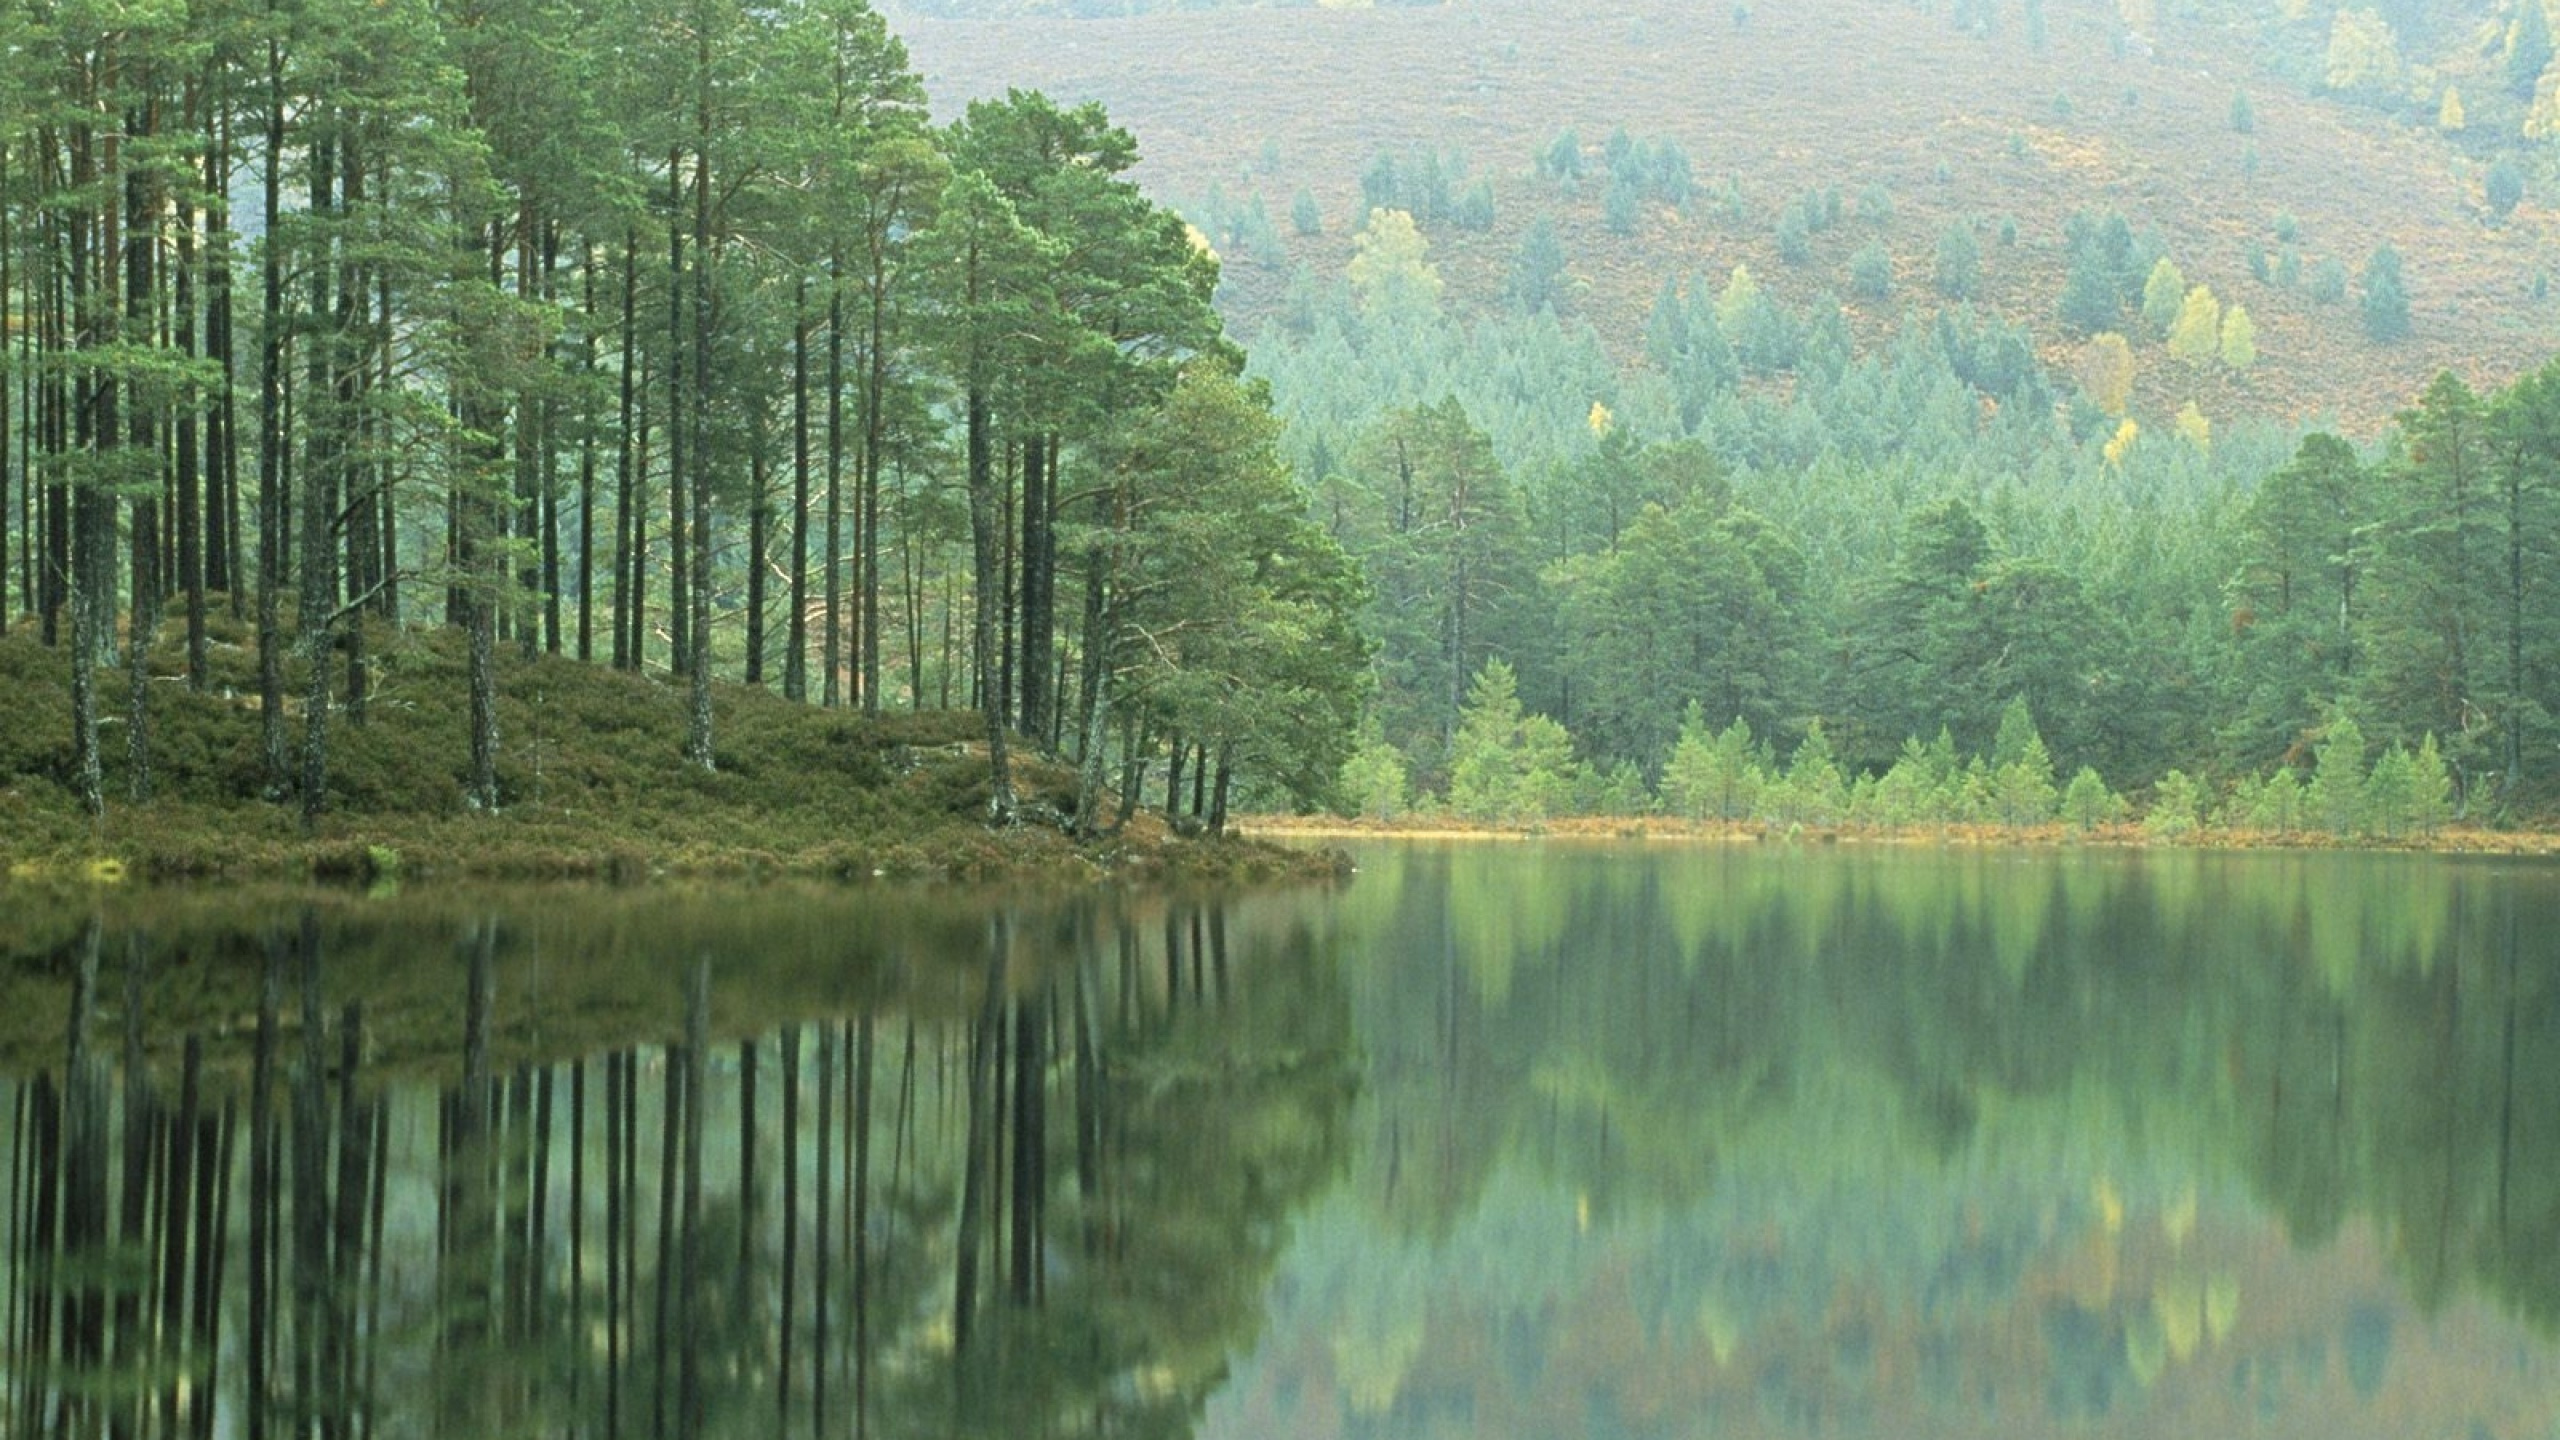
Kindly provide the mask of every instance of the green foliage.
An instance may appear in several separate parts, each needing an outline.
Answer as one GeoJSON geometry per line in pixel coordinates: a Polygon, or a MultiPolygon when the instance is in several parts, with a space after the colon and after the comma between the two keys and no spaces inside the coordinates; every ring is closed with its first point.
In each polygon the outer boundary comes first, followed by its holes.
{"type": "Polygon", "coordinates": [[[1113,472],[1116,524],[1091,538],[1108,562],[1099,587],[1108,599],[1096,617],[1118,702],[1132,725],[1142,716],[1193,741],[1213,744],[1293,805],[1324,799],[1349,757],[1368,678],[1366,644],[1355,628],[1365,589],[1347,555],[1309,518],[1278,448],[1279,429],[1260,386],[1239,383],[1214,357],[1187,366],[1162,404],[1126,433],[1113,472]]]}
{"type": "Polygon", "coordinates": [[[1341,802],[1353,816],[1389,822],[1402,816],[1410,805],[1410,784],[1403,755],[1381,737],[1373,723],[1342,769],[1337,789],[1341,802]]]}
{"type": "Polygon", "coordinates": [[[1803,265],[1810,261],[1812,254],[1810,238],[1813,231],[1800,206],[1791,206],[1779,216],[1776,227],[1776,248],[1781,259],[1792,265],[1803,265]]]}
{"type": "Polygon", "coordinates": [[[2095,604],[2078,578],[2044,561],[2000,555],[1978,513],[1961,499],[1945,500],[1916,512],[1906,519],[1899,556],[1866,590],[1855,642],[1866,681],[1853,702],[1863,736],[1911,735],[1950,725],[1958,742],[1975,749],[1991,743],[2005,706],[2020,696],[2048,728],[2054,751],[2072,765],[2122,763],[2101,738],[2109,727],[2106,672],[2089,669],[2092,658],[2118,652],[2122,623],[2095,604]]]}
{"type": "Polygon", "coordinates": [[[1544,308],[1561,308],[1566,297],[1564,287],[1566,259],[1554,225],[1548,217],[1540,216],[1531,226],[1513,260],[1507,291],[1511,300],[1525,312],[1534,313],[1544,308]]]}
{"type": "MultiPolygon", "coordinates": [[[[2523,171],[2511,157],[2502,156],[2490,164],[2484,180],[2484,197],[2493,219],[2501,223],[2507,220],[2525,194],[2525,181],[2523,171]]],[[[2538,8],[2532,0],[2528,0],[2528,8],[2538,8]]]]}
{"type": "Polygon", "coordinates": [[[1377,712],[1388,739],[1404,750],[1423,777],[1438,774],[1441,745],[1457,726],[1465,685],[1498,651],[1505,604],[1526,587],[1517,498],[1485,435],[1454,398],[1384,416],[1356,444],[1331,498],[1337,514],[1329,529],[1367,575],[1374,596],[1363,629],[1381,643],[1377,712]]]}
{"type": "Polygon", "coordinates": [[[2013,827],[2040,825],[2052,819],[2057,801],[2054,765],[2023,696],[2018,696],[2004,708],[1991,756],[1992,800],[2000,822],[2013,827]]]}
{"type": "Polygon", "coordinates": [[[1798,547],[1759,515],[1731,504],[1719,486],[1645,505],[1614,549],[1555,572],[1549,583],[1562,589],[1557,614],[1568,647],[1560,668],[1572,684],[1585,737],[1596,752],[1658,768],[1676,738],[1663,696],[1685,692],[1711,706],[1711,713],[1742,717],[1766,734],[1801,687],[1802,656],[1813,640],[1805,612],[1806,563],[1798,547]]]}
{"type": "Polygon", "coordinates": [[[2410,761],[2410,799],[2408,818],[2412,829],[2421,836],[2431,835],[2452,817],[2453,809],[2453,781],[2432,731],[2428,732],[2410,761]]]}
{"type": "Polygon", "coordinates": [[[1574,804],[1581,813],[1617,818],[1643,816],[1654,809],[1653,797],[1645,784],[1642,773],[1630,762],[1622,760],[1603,768],[1586,767],[1582,770],[1574,804]]]}
{"type": "Polygon", "coordinates": [[[1556,182],[1567,194],[1572,191],[1585,174],[1585,162],[1578,133],[1570,126],[1559,132],[1536,156],[1536,166],[1539,177],[1556,182]]]}
{"type": "Polygon", "coordinates": [[[2348,292],[2348,276],[2342,262],[2333,256],[2325,256],[2313,266],[2308,285],[2309,292],[2314,300],[2324,304],[2338,304],[2344,301],[2348,292]]]}
{"type": "Polygon", "coordinates": [[[1850,290],[1862,299],[1872,302],[1881,302],[1890,297],[1893,281],[1893,268],[1890,254],[1879,244],[1871,242],[1854,253],[1850,262],[1850,290]]]}
{"type": "Polygon", "coordinates": [[[2262,782],[2256,785],[2245,806],[2236,806],[2240,791],[2235,789],[2235,805],[2243,826],[2280,836],[2292,835],[2301,827],[2306,813],[2304,787],[2297,772],[2289,766],[2279,766],[2262,782]]]}
{"type": "Polygon", "coordinates": [[[1641,185],[1628,182],[1613,175],[1603,197],[1603,222],[1612,234],[1626,237],[1634,234],[1641,220],[1644,195],[1641,185]]]}
{"type": "Polygon", "coordinates": [[[2409,301],[2403,281],[2400,257],[2394,247],[2386,244],[2377,248],[2369,258],[2360,278],[2362,295],[2361,312],[2366,333],[2377,342],[2389,343],[2406,337],[2410,329],[2409,301]]]}
{"type": "Polygon", "coordinates": [[[2156,784],[2152,803],[2143,821],[2145,833],[2156,839],[2178,840],[2199,830],[2203,797],[2200,785],[2182,770],[2172,769],[2156,784]]]}
{"type": "Polygon", "coordinates": [[[2060,308],[2063,322],[2080,335],[2120,329],[2124,309],[2139,298],[2162,248],[2156,240],[2138,238],[2120,214],[2076,212],[2066,225],[2067,277],[2060,308]]]}
{"type": "Polygon", "coordinates": [[[2167,256],[2162,256],[2153,266],[2143,287],[2140,310],[2155,337],[2169,337],[2177,323],[2188,292],[2184,278],[2178,267],[2167,256]]]}
{"type": "Polygon", "coordinates": [[[1401,155],[1381,150],[1362,174],[1363,208],[1368,211],[1404,211],[1422,226],[1448,225],[1461,230],[1481,231],[1490,228],[1493,220],[1493,196],[1489,177],[1469,178],[1467,161],[1461,153],[1420,147],[1401,155]]]}
{"type": "Polygon", "coordinates": [[[1971,299],[1978,290],[1980,281],[1980,247],[1969,222],[1955,221],[1943,228],[1938,236],[1933,273],[1934,286],[1942,296],[1959,301],[1971,299]]]}
{"type": "Polygon", "coordinates": [[[1568,811],[1577,775],[1569,736],[1555,720],[1524,712],[1517,694],[1516,675],[1507,663],[1490,660],[1472,683],[1451,752],[1448,804],[1462,818],[1510,823],[1533,823],[1568,811]]]}
{"type": "Polygon", "coordinates": [[[2360,833],[2366,822],[2367,799],[2366,742],[2361,728],[2347,711],[2334,711],[2317,749],[2313,776],[2304,798],[2307,819],[2332,835],[2343,838],[2360,833]]]}
{"type": "Polygon", "coordinates": [[[2531,100],[2536,97],[2539,82],[2553,62],[2554,46],[2547,15],[2539,0],[2521,0],[2516,7],[2517,17],[2507,38],[2504,72],[2508,89],[2520,99],[2531,100]]]}
{"type": "Polygon", "coordinates": [[[2245,90],[2234,93],[2228,112],[2228,126],[2233,132],[2244,135],[2253,134],[2255,129],[2254,109],[2245,90]]]}
{"type": "Polygon", "coordinates": [[[1783,782],[1768,802],[1780,822],[1820,826],[1836,825],[1845,817],[1849,796],[1848,785],[1837,757],[1819,718],[1812,722],[1790,760],[1783,782]]]}
{"type": "Polygon", "coordinates": [[[2286,754],[2321,723],[2321,705],[2342,691],[2353,673],[2364,566],[2357,537],[2371,518],[2375,498],[2365,466],[2351,446],[2337,437],[2317,432],[2303,440],[2292,461],[2263,480],[2241,518],[2236,572],[2229,583],[2234,629],[2232,697],[2225,723],[2226,741],[2249,767],[2263,765],[2286,754]]]}
{"type": "Polygon", "coordinates": [[[1291,219],[1294,232],[1301,236],[1310,237],[1321,234],[1323,227],[1320,208],[1310,189],[1301,187],[1292,200],[1291,219]]]}
{"type": "Polygon", "coordinates": [[[1880,182],[1871,182],[1860,191],[1856,206],[1856,215],[1861,223],[1878,228],[1889,226],[1894,216],[1894,203],[1890,190],[1880,182]]]}
{"type": "Polygon", "coordinates": [[[2398,840],[2411,831],[2418,800],[2418,784],[2412,755],[2396,741],[2377,758],[2367,779],[2363,800],[2364,823],[2384,841],[2398,840]]]}
{"type": "Polygon", "coordinates": [[[2127,810],[2125,800],[2110,789],[2094,768],[2084,765],[2075,774],[2061,796],[2061,813],[2065,823],[2075,830],[2085,833],[2119,821],[2127,810]]]}
{"type": "Polygon", "coordinates": [[[1661,789],[1667,809],[1692,821],[1715,819],[1735,822],[1755,813],[1767,781],[1755,759],[1756,751],[1749,725],[1739,716],[1721,732],[1710,733],[1700,704],[1692,699],[1683,717],[1679,739],[1663,769],[1661,789]]]}

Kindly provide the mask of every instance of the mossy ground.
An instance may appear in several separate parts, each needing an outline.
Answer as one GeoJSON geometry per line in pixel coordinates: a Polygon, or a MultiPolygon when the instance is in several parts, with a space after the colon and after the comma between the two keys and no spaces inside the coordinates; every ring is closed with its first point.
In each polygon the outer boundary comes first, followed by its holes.
{"type": "MultiPolygon", "coordinates": [[[[1181,839],[1142,815],[1109,840],[1081,844],[1053,826],[986,824],[988,776],[978,719],[968,711],[861,715],[788,701],[772,691],[726,683],[714,686],[715,769],[707,772],[682,761],[685,683],[504,648],[499,662],[500,804],[493,814],[466,809],[467,703],[462,645],[452,632],[377,628],[368,636],[373,671],[363,720],[332,712],[325,806],[307,828],[295,798],[271,795],[261,758],[254,645],[245,626],[220,614],[214,621],[208,684],[188,687],[180,625],[164,625],[149,663],[151,798],[132,800],[124,670],[99,672],[106,811],[91,820],[74,797],[68,659],[20,625],[0,640],[0,870],[18,878],[163,880],[188,878],[639,879],[660,875],[1095,879],[1107,876],[1273,876],[1309,867],[1305,855],[1248,841],[1181,839]]],[[[1065,811],[1073,800],[1072,774],[1027,752],[1015,773],[1022,797],[1065,811]]],[[[299,745],[303,719],[297,697],[288,712],[288,744],[299,745]]]]}

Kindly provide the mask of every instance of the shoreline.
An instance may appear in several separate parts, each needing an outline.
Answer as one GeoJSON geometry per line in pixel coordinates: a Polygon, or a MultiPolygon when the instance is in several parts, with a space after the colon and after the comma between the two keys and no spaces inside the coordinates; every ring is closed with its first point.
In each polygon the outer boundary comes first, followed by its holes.
{"type": "Polygon", "coordinates": [[[1852,826],[1801,826],[1787,829],[1760,823],[1695,822],[1657,817],[1571,817],[1530,825],[1471,822],[1445,816],[1413,817],[1390,821],[1324,816],[1249,815],[1230,821],[1237,836],[1266,840],[1382,840],[1511,843],[1548,840],[1707,845],[1796,844],[1998,849],[2106,848],[2127,850],[2292,851],[2338,853],[2560,856],[2560,832],[2487,830],[2474,826],[2446,826],[2427,836],[2344,838],[2312,832],[2235,831],[2205,827],[2178,837],[2153,837],[2137,824],[2114,824],[2081,831],[2059,822],[2021,828],[1985,824],[1887,828],[1852,826]]]}

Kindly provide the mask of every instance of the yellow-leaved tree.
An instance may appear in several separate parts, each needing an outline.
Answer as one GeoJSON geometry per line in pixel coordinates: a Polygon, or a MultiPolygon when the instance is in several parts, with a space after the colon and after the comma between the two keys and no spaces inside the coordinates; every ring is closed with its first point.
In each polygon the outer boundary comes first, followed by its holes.
{"type": "Polygon", "coordinates": [[[2212,429],[2211,422],[2201,411],[2193,400],[2188,400],[2175,418],[2175,427],[2179,435],[2201,452],[2210,452],[2212,429]]]}
{"type": "Polygon", "coordinates": [[[2254,323],[2244,307],[2234,303],[2223,314],[2219,344],[2220,357],[2225,365],[2236,370],[2249,368],[2257,357],[2254,336],[2254,323]]]}
{"type": "Polygon", "coordinates": [[[2162,256],[2152,267],[2142,291],[2141,312],[2146,322],[2160,335],[2166,336],[2175,326],[2187,288],[2182,272],[2168,257],[2162,256]]]}
{"type": "Polygon", "coordinates": [[[2105,414],[2121,418],[2128,408],[2134,376],[2134,362],[2129,342],[2120,334],[2109,331],[2094,335],[2082,348],[2075,368],[2084,393],[2105,414]]]}
{"type": "Polygon", "coordinates": [[[2182,360],[2197,361],[2208,359],[2217,354],[2223,309],[2208,285],[2199,284],[2188,291],[2182,302],[2175,322],[2169,331],[2168,348],[2172,355],[2182,360]]]}
{"type": "Polygon", "coordinates": [[[1362,312],[1377,316],[1406,316],[1427,315],[1437,310],[1443,280],[1427,258],[1427,244],[1409,212],[1395,209],[1372,209],[1355,240],[1355,254],[1345,271],[1362,312]]]}
{"type": "Polygon", "coordinates": [[[2545,139],[2560,139],[2560,58],[2555,58],[2540,75],[2523,127],[2523,133],[2530,138],[2545,139]]]}
{"type": "Polygon", "coordinates": [[[1719,326],[1729,341],[1741,333],[1744,321],[1750,314],[1759,297],[1759,286],[1745,264],[1737,264],[1730,273],[1727,283],[1717,299],[1716,312],[1719,326]]]}
{"type": "Polygon", "coordinates": [[[2398,92],[2403,66],[2392,29],[2374,9],[2343,9],[2333,18],[2323,77],[2328,88],[2339,92],[2389,95],[2398,92]]]}
{"type": "Polygon", "coordinates": [[[2139,427],[2132,419],[2126,418],[2121,421],[2117,430],[2103,448],[2102,455],[2108,466],[2121,469],[2125,459],[2139,436],[2139,427]]]}

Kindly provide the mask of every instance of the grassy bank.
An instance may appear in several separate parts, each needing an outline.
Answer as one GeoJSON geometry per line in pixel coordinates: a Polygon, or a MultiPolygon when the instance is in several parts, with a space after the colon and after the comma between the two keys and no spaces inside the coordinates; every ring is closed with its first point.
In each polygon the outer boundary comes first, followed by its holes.
{"type": "MultiPolygon", "coordinates": [[[[1322,863],[1302,852],[1239,839],[1182,839],[1144,815],[1110,839],[1081,844],[1051,825],[986,825],[988,774],[976,716],[965,712],[862,716],[787,701],[767,689],[715,686],[715,770],[683,764],[684,684],[556,658],[522,659],[510,645],[499,661],[500,808],[472,813],[461,799],[468,758],[464,664],[458,635],[377,629],[365,717],[333,713],[324,813],[306,829],[294,801],[270,796],[262,763],[254,649],[238,624],[217,625],[208,685],[191,690],[173,624],[151,654],[148,694],[152,795],[133,800],[124,671],[99,674],[107,813],[91,820],[74,797],[69,663],[21,626],[0,639],[0,872],[22,879],[439,879],[644,878],[663,875],[1094,879],[1110,876],[1274,877],[1322,863]]],[[[1073,797],[1066,769],[1030,757],[1016,767],[1020,793],[1063,810],[1073,797]]],[[[299,703],[287,714],[289,743],[300,743],[299,703]]]]}

